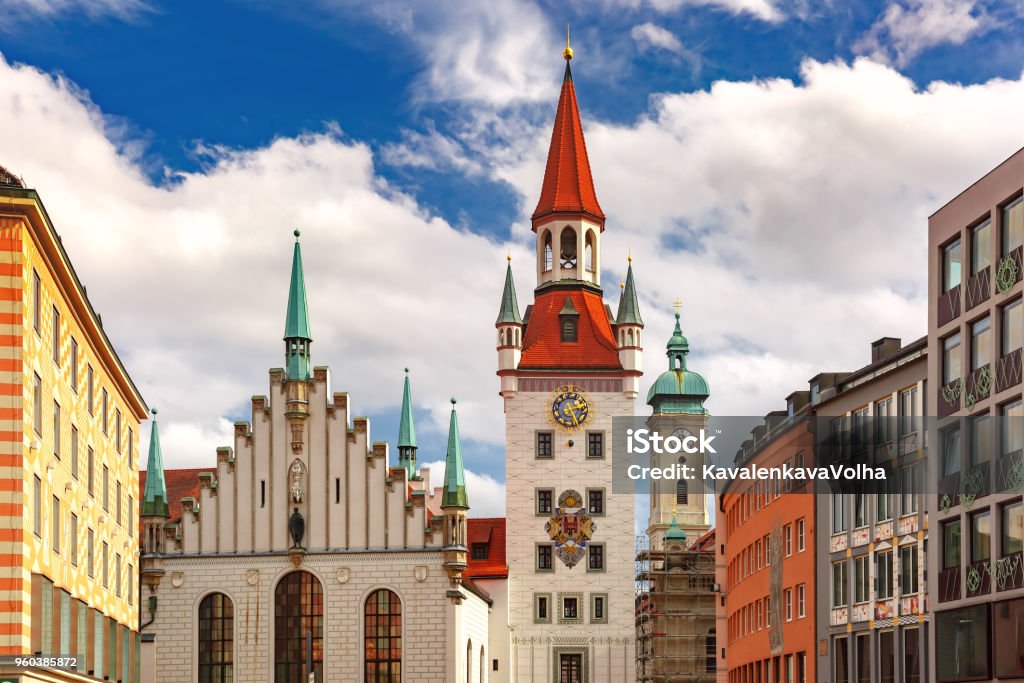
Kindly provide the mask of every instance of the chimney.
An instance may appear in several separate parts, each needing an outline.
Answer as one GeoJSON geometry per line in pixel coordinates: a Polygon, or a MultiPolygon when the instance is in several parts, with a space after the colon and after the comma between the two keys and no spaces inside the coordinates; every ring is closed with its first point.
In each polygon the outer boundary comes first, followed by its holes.
{"type": "Polygon", "coordinates": [[[887,359],[896,354],[902,348],[901,339],[893,337],[884,337],[871,343],[871,362],[874,363],[887,359]]]}

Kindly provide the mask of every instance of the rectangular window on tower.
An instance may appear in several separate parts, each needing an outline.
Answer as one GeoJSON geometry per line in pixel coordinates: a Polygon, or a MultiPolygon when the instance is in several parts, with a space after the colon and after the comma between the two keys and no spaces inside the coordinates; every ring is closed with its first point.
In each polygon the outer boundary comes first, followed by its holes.
{"type": "Polygon", "coordinates": [[[536,432],[536,458],[549,458],[553,457],[553,433],[549,431],[536,432]]]}
{"type": "Polygon", "coordinates": [[[544,572],[553,571],[553,565],[552,561],[553,557],[553,548],[551,544],[537,544],[536,549],[537,554],[536,569],[539,572],[544,572]]]}
{"type": "Polygon", "coordinates": [[[587,489],[588,509],[589,514],[596,516],[604,516],[604,489],[587,489]]]}
{"type": "Polygon", "coordinates": [[[552,504],[553,498],[553,489],[537,489],[536,494],[536,514],[540,516],[551,515],[553,506],[552,504]]]}
{"type": "Polygon", "coordinates": [[[604,457],[604,432],[587,432],[587,457],[592,458],[599,459],[604,457]]]}

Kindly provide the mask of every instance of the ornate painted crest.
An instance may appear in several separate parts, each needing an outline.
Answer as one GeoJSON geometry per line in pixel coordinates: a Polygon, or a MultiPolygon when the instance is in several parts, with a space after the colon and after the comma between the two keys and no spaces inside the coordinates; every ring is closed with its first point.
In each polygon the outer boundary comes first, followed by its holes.
{"type": "Polygon", "coordinates": [[[585,556],[587,544],[596,529],[596,525],[590,516],[579,493],[573,490],[566,490],[560,496],[554,514],[544,526],[554,544],[554,553],[567,567],[572,568],[585,556]]]}

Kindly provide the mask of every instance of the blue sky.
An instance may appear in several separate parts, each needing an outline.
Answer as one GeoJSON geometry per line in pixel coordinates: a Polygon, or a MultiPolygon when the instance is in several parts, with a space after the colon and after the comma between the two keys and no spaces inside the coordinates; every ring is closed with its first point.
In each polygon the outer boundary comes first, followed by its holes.
{"type": "MultiPolygon", "coordinates": [[[[0,33],[0,161],[39,188],[124,356],[150,402],[161,407],[169,466],[203,465],[228,436],[227,422],[247,416],[247,396],[265,391],[261,374],[278,360],[291,227],[304,229],[317,362],[332,365],[335,389],[349,391],[373,419],[375,436],[394,440],[402,367],[412,365],[424,461],[442,458],[447,395],[465,395],[464,430],[473,471],[501,483],[501,414],[489,331],[500,293],[505,253],[512,251],[522,305],[532,289],[527,215],[535,202],[561,74],[565,23],[573,25],[574,70],[599,197],[610,217],[605,242],[606,283],[621,279],[626,250],[633,250],[649,340],[668,338],[674,296],[681,296],[694,361],[710,379],[716,413],[767,413],[818,369],[858,367],[872,338],[897,332],[909,340],[923,333],[924,231],[926,216],[959,189],[1023,145],[1024,0],[690,0],[605,0],[566,2],[495,0],[485,3],[299,1],[8,0],[0,33]],[[790,306],[807,322],[800,340],[777,321],[790,306]],[[132,274],[151,282],[123,303],[117,285],[132,274]],[[890,255],[862,261],[844,255],[874,242],[890,255]],[[207,406],[192,406],[182,379],[209,390],[207,406]],[[103,259],[122,248],[130,271],[112,273],[103,259]],[[739,306],[753,291],[765,297],[755,311],[739,306]]],[[[648,376],[661,370],[660,342],[648,342],[648,376]]]]}

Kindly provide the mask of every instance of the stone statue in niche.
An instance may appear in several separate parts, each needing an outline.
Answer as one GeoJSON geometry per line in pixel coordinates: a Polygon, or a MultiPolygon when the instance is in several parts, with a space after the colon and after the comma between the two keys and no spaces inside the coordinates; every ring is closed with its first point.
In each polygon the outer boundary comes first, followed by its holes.
{"type": "Polygon", "coordinates": [[[303,502],[304,495],[303,482],[304,467],[301,461],[296,459],[290,468],[290,494],[293,503],[299,503],[303,502]]]}
{"type": "Polygon", "coordinates": [[[299,511],[298,507],[294,507],[293,512],[290,517],[288,524],[288,529],[293,541],[292,549],[302,549],[302,540],[304,535],[305,527],[304,519],[302,515],[299,511]]]}

